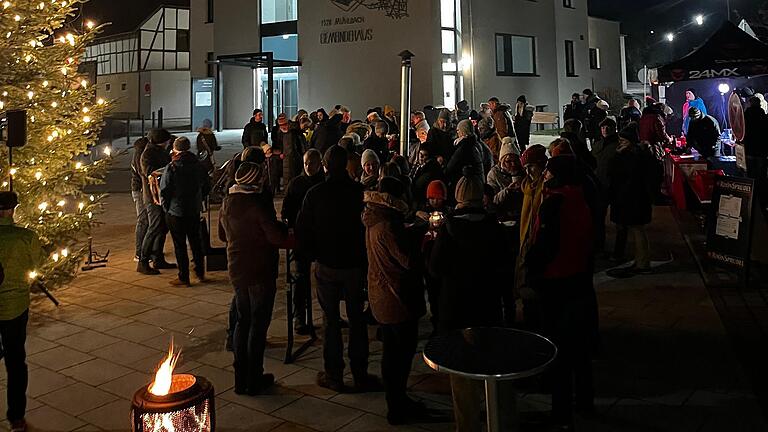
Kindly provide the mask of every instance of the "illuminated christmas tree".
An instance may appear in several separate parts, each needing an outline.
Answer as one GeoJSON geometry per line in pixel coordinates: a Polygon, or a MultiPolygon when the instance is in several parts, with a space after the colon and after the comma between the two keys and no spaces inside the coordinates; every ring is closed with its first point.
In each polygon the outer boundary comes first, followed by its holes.
{"type": "Polygon", "coordinates": [[[96,143],[104,115],[109,108],[109,102],[95,98],[95,89],[78,70],[86,45],[92,41],[99,29],[92,23],[75,21],[82,0],[9,0],[1,3],[0,28],[0,111],[25,110],[27,114],[27,141],[24,147],[13,149],[13,165],[9,167],[8,148],[0,145],[0,177],[3,190],[8,190],[10,181],[21,202],[16,212],[16,222],[37,232],[50,258],[34,275],[50,288],[71,280],[88,251],[86,245],[89,232],[95,222],[94,216],[100,211],[100,197],[84,193],[85,186],[102,182],[110,161],[110,149],[104,149],[105,157],[95,158],[90,149],[96,143]]]}

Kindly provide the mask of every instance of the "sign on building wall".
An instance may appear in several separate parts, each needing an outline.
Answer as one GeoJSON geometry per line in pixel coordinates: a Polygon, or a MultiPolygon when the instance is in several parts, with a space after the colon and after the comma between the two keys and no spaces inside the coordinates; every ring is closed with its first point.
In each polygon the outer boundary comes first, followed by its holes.
{"type": "Polygon", "coordinates": [[[408,17],[408,9],[407,0],[328,0],[345,14],[340,16],[322,18],[321,23],[323,30],[320,34],[320,44],[325,45],[331,44],[358,43],[372,41],[376,34],[374,28],[366,22],[366,17],[361,12],[368,10],[378,10],[386,16],[396,20],[408,17]]]}

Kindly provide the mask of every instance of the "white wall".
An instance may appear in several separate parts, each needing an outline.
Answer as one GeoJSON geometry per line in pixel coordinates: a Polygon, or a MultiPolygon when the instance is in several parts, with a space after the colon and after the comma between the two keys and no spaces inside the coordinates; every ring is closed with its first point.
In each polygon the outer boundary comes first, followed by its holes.
{"type": "Polygon", "coordinates": [[[163,107],[164,119],[186,119],[191,117],[191,80],[189,71],[150,71],[151,88],[151,110],[156,112],[163,107]]]}
{"type": "Polygon", "coordinates": [[[136,115],[139,111],[139,73],[130,73],[103,75],[97,76],[97,96],[112,101],[114,104],[112,114],[129,114],[136,115]],[[122,90],[122,83],[126,83],[126,90],[122,90]],[[110,84],[110,90],[106,91],[107,84],[110,84]]]}
{"type": "Polygon", "coordinates": [[[409,17],[398,19],[388,18],[382,10],[371,10],[361,7],[352,12],[344,12],[327,0],[298,0],[298,10],[299,58],[302,63],[299,74],[299,105],[307,109],[330,108],[337,104],[349,105],[354,118],[363,118],[368,108],[388,104],[399,108],[400,92],[400,52],[407,49],[414,53],[413,72],[412,108],[442,103],[442,81],[440,77],[440,55],[439,0],[412,0],[408,2],[409,17]],[[372,39],[345,43],[325,43],[321,39],[333,33],[347,30],[359,30],[372,39]],[[361,19],[365,22],[336,26],[336,20],[343,18],[361,19]],[[322,26],[323,19],[331,19],[331,26],[322,26]]]}
{"type": "Polygon", "coordinates": [[[600,50],[601,62],[601,70],[590,70],[593,80],[595,89],[600,90],[608,88],[614,89],[618,91],[623,91],[622,86],[622,76],[621,39],[618,22],[589,17],[589,44],[590,48],[597,48],[600,50]]]}
{"type": "Polygon", "coordinates": [[[190,0],[190,36],[191,40],[190,45],[190,69],[192,78],[203,78],[207,76],[207,66],[206,61],[208,52],[214,52],[214,23],[206,23],[207,19],[207,4],[208,0],[190,0]]]}
{"type": "Polygon", "coordinates": [[[554,48],[555,35],[552,29],[554,25],[554,13],[552,3],[547,1],[535,2],[524,0],[509,0],[505,2],[492,2],[485,0],[471,0],[469,18],[472,24],[473,41],[472,41],[475,95],[473,103],[475,107],[494,95],[504,102],[513,104],[520,95],[525,94],[530,104],[548,104],[547,110],[553,110],[558,105],[557,92],[557,67],[554,48]],[[536,68],[537,76],[496,76],[496,44],[495,37],[497,33],[501,33],[535,37],[536,51],[536,68]]]}

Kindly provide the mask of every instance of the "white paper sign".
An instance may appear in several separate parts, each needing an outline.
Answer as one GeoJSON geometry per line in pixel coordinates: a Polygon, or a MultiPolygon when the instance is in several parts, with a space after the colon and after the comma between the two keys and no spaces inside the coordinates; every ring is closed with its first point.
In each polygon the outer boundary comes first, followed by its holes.
{"type": "Polygon", "coordinates": [[[716,226],[716,235],[736,240],[738,239],[739,225],[739,218],[729,217],[722,214],[718,216],[716,226]]]}
{"type": "Polygon", "coordinates": [[[195,92],[195,107],[210,107],[212,104],[212,92],[195,92]]]}
{"type": "Polygon", "coordinates": [[[718,214],[721,216],[725,216],[739,219],[741,215],[741,210],[742,198],[738,197],[734,197],[729,195],[723,195],[720,199],[718,214]]]}
{"type": "Polygon", "coordinates": [[[736,144],[735,147],[736,163],[737,167],[743,170],[747,170],[745,150],[744,146],[740,144],[736,144]]]}

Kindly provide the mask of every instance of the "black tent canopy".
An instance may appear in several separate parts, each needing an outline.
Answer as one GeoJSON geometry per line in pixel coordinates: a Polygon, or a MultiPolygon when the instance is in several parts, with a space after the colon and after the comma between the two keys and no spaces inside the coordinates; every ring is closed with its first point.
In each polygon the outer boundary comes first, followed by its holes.
{"type": "Polygon", "coordinates": [[[745,77],[768,74],[768,45],[754,38],[727,20],[704,44],[686,56],[674,62],[658,68],[658,82],[672,82],[716,78],[745,77]]]}

